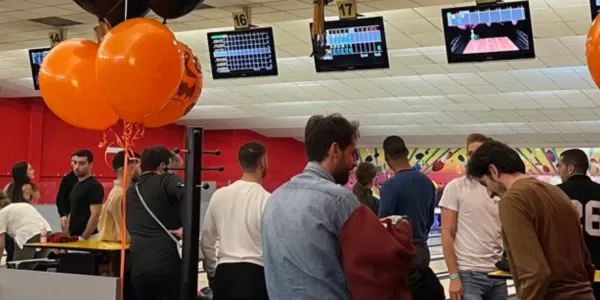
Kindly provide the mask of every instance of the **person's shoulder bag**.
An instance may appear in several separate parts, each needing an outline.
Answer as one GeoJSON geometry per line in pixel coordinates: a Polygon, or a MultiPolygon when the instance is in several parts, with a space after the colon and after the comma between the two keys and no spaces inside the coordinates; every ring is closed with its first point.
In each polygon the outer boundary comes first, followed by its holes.
{"type": "Polygon", "coordinates": [[[182,242],[173,236],[173,235],[163,224],[150,209],[147,205],[143,197],[140,192],[138,184],[136,184],[135,187],[136,192],[142,204],[147,211],[150,215],[159,225],[171,239],[175,242],[178,252],[180,258],[182,258],[182,251],[183,247],[182,242]]]}

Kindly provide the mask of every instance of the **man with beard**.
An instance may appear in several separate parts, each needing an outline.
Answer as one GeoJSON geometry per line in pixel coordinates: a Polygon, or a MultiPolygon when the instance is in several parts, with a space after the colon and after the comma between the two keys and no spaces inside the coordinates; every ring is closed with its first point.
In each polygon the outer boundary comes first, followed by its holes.
{"type": "MultiPolygon", "coordinates": [[[[113,168],[117,175],[117,179],[114,183],[114,185],[107,197],[107,200],[102,209],[100,217],[100,232],[99,236],[101,241],[121,243],[122,200],[125,192],[123,187],[125,171],[124,169],[125,155],[125,151],[120,151],[113,159],[112,164],[113,168]]],[[[137,153],[133,153],[128,162],[128,179],[127,186],[131,186],[135,179],[141,175],[140,164],[140,155],[137,153]]],[[[129,242],[129,236],[127,233],[127,242],[129,242]]]]}
{"type": "MultiPolygon", "coordinates": [[[[600,228],[598,228],[598,221],[597,212],[600,208],[600,184],[593,181],[587,174],[589,166],[589,159],[585,152],[579,149],[570,149],[560,153],[558,171],[563,183],[558,185],[570,198],[579,215],[583,229],[583,234],[587,248],[591,255],[592,263],[598,268],[600,268],[600,228]]],[[[600,284],[595,283],[593,286],[596,299],[600,299],[600,284]]]]}
{"type": "MultiPolygon", "coordinates": [[[[113,187],[107,196],[107,200],[101,211],[99,227],[100,228],[99,239],[106,242],[113,242],[120,243],[122,239],[121,223],[122,219],[122,209],[123,199],[125,191],[123,187],[125,172],[127,172],[127,186],[131,186],[141,174],[140,163],[141,154],[135,153],[131,153],[131,157],[129,157],[127,170],[125,170],[125,160],[126,158],[125,151],[119,151],[112,160],[112,166],[117,176],[113,187]]],[[[124,300],[136,300],[137,296],[134,290],[131,282],[130,269],[128,263],[125,263],[126,269],[125,275],[124,296],[124,300]]],[[[120,267],[120,252],[109,252],[109,258],[111,261],[111,274],[118,278],[120,267]]],[[[127,232],[126,240],[128,244],[131,238],[127,232]]]]}
{"type": "Polygon", "coordinates": [[[127,218],[127,229],[131,237],[128,259],[131,267],[131,280],[136,293],[140,300],[171,300],[180,298],[181,266],[182,262],[176,237],[182,235],[182,224],[181,209],[184,196],[182,180],[177,174],[173,174],[166,171],[167,167],[172,164],[173,156],[172,152],[164,146],[154,146],[144,149],[141,155],[141,170],[142,174],[134,186],[129,187],[126,192],[127,218]]]}
{"type": "Polygon", "coordinates": [[[415,266],[429,266],[430,260],[430,255],[429,248],[427,244],[429,233],[434,221],[434,213],[436,198],[436,191],[432,181],[424,174],[410,165],[408,157],[409,152],[403,139],[398,136],[388,136],[383,143],[383,147],[386,164],[396,173],[393,177],[385,181],[382,186],[380,196],[379,218],[383,218],[393,215],[405,215],[411,220],[413,231],[413,242],[417,252],[417,256],[414,262],[415,266]]]}
{"type": "Polygon", "coordinates": [[[500,142],[490,141],[481,145],[469,160],[467,174],[484,185],[490,194],[500,196],[499,213],[502,226],[502,235],[519,300],[594,300],[591,284],[594,279],[594,269],[584,242],[578,214],[573,207],[569,198],[557,187],[537,180],[526,175],[525,165],[515,150],[500,142]]]}
{"type": "Polygon", "coordinates": [[[356,166],[354,157],[358,135],[358,124],[350,122],[339,114],[334,114],[329,116],[315,115],[309,119],[305,128],[305,147],[308,163],[303,172],[297,175],[274,191],[265,208],[261,227],[265,272],[268,291],[270,299],[303,300],[319,299],[338,300],[351,299],[341,260],[339,233],[353,211],[361,204],[351,190],[342,186],[349,181],[350,171],[356,166]]]}
{"type": "Polygon", "coordinates": [[[204,256],[204,268],[210,278],[214,278],[214,282],[211,286],[213,291],[213,299],[218,300],[252,299],[257,300],[269,299],[264,274],[260,227],[262,214],[270,194],[262,187],[261,182],[267,173],[267,156],[265,147],[261,143],[252,141],[242,145],[238,152],[238,160],[243,172],[242,177],[230,185],[219,189],[212,196],[206,211],[201,238],[201,250],[204,256]],[[218,239],[219,247],[218,256],[216,246],[218,239]]]}

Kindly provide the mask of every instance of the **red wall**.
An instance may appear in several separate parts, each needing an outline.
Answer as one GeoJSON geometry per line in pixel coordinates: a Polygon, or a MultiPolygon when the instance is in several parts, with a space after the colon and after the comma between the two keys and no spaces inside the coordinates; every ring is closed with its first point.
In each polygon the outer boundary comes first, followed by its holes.
{"type": "MultiPolygon", "coordinates": [[[[22,160],[28,161],[36,171],[36,181],[42,193],[39,203],[54,203],[59,181],[64,174],[70,171],[70,155],[79,149],[86,148],[94,152],[95,160],[93,171],[95,176],[109,189],[115,174],[106,163],[104,150],[97,146],[102,140],[103,133],[74,127],[58,119],[44,104],[41,98],[17,98],[15,99],[0,99],[0,136],[3,142],[0,158],[0,190],[10,181],[10,170],[15,162],[22,160]]],[[[240,145],[251,140],[262,142],[267,148],[269,164],[268,174],[264,181],[265,188],[270,191],[288,180],[292,176],[302,171],[306,163],[303,143],[291,138],[268,138],[248,130],[218,130],[205,132],[205,149],[221,149],[221,156],[204,155],[204,166],[224,165],[225,172],[203,172],[204,181],[216,181],[219,187],[239,179],[241,170],[237,162],[237,153],[240,145]]],[[[139,151],[148,145],[159,144],[172,148],[185,148],[185,127],[172,125],[162,128],[146,130],[143,138],[136,142],[135,148],[139,151]]]]}
{"type": "MultiPolygon", "coordinates": [[[[36,177],[35,182],[39,185],[42,195],[39,203],[54,203],[59,181],[64,174],[70,171],[70,155],[79,149],[86,148],[92,151],[95,157],[93,171],[95,176],[109,189],[115,174],[105,161],[105,151],[97,146],[102,140],[103,133],[74,127],[58,119],[44,104],[41,98],[18,98],[16,99],[0,99],[0,136],[3,142],[2,154],[0,158],[0,190],[10,181],[10,170],[15,162],[22,160],[28,161],[36,171],[36,177]]],[[[155,129],[147,129],[143,138],[136,143],[137,150],[152,144],[160,144],[175,148],[183,148],[185,144],[185,127],[173,125],[167,127],[155,129]]]]}
{"type": "Polygon", "coordinates": [[[293,176],[301,172],[306,165],[307,161],[305,154],[303,142],[290,138],[269,138],[261,135],[249,130],[215,130],[206,132],[204,140],[204,149],[211,150],[217,149],[221,150],[221,156],[208,155],[204,155],[203,166],[217,166],[221,165],[225,167],[225,172],[219,172],[209,171],[203,173],[203,180],[208,181],[216,181],[218,187],[225,185],[240,178],[242,171],[238,163],[237,154],[240,146],[244,143],[250,141],[257,141],[263,143],[267,149],[268,169],[268,173],[266,177],[263,181],[263,185],[268,191],[272,191],[280,185],[286,182],[293,176]]]}

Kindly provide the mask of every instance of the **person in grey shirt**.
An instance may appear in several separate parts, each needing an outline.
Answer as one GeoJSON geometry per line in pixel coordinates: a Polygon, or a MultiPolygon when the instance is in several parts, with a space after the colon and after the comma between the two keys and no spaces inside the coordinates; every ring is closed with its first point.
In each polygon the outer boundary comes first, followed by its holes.
{"type": "Polygon", "coordinates": [[[361,204],[351,190],[342,186],[348,182],[350,172],[355,166],[355,154],[358,135],[358,124],[350,122],[339,114],[329,116],[315,115],[308,120],[305,130],[305,148],[309,162],[303,172],[275,190],[267,203],[263,214],[261,227],[265,273],[269,298],[274,299],[297,300],[342,300],[351,299],[340,257],[339,233],[351,213],[361,204]]]}

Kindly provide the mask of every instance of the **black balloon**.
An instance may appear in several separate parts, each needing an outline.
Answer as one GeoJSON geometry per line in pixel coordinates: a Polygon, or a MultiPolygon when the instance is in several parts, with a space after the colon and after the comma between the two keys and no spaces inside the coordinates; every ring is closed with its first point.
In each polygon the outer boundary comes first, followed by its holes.
{"type": "MultiPolygon", "coordinates": [[[[142,17],[146,16],[150,9],[149,0],[128,0],[127,5],[127,19],[142,17]]],[[[116,26],[125,20],[125,1],[123,1],[114,9],[105,16],[105,19],[112,28],[116,26]]]]}
{"type": "Polygon", "coordinates": [[[124,0],[72,0],[77,4],[85,10],[90,13],[102,18],[104,17],[118,5],[124,0]]]}
{"type": "Polygon", "coordinates": [[[186,15],[190,12],[194,10],[202,4],[205,0],[149,0],[150,6],[155,13],[159,16],[165,19],[175,19],[186,15]]]}

